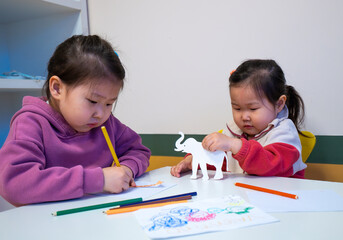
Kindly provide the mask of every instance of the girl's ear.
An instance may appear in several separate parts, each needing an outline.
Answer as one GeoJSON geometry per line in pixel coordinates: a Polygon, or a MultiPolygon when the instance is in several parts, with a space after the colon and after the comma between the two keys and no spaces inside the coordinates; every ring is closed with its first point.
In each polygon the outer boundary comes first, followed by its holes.
{"type": "Polygon", "coordinates": [[[287,98],[286,95],[281,95],[278,101],[277,102],[276,109],[277,107],[277,113],[281,112],[284,107],[286,103],[287,98]]]}
{"type": "Polygon", "coordinates": [[[59,77],[54,75],[49,80],[49,87],[51,96],[55,99],[59,99],[61,95],[62,90],[64,85],[60,78],[59,77]]]}

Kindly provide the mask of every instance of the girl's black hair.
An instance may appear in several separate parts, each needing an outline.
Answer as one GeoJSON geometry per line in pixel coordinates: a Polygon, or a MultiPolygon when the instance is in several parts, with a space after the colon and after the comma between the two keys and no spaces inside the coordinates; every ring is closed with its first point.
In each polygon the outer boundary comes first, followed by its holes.
{"type": "Polygon", "coordinates": [[[272,104],[276,104],[282,94],[287,96],[286,104],[289,110],[289,117],[294,123],[299,133],[300,133],[300,125],[303,123],[305,110],[303,100],[299,94],[292,86],[286,85],[286,80],[283,72],[280,66],[273,60],[268,60],[252,59],[244,62],[230,75],[229,82],[230,86],[238,86],[242,84],[247,84],[253,88],[259,97],[265,96],[272,104]]]}
{"type": "Polygon", "coordinates": [[[96,80],[103,78],[112,79],[123,86],[125,75],[125,70],[118,56],[113,49],[110,43],[96,35],[82,36],[84,35],[75,35],[66,40],[58,46],[49,61],[48,66],[48,74],[47,79],[43,87],[43,91],[49,100],[51,95],[49,88],[49,79],[54,75],[59,77],[66,85],[74,87],[89,81],[92,83],[97,84],[96,80]]]}

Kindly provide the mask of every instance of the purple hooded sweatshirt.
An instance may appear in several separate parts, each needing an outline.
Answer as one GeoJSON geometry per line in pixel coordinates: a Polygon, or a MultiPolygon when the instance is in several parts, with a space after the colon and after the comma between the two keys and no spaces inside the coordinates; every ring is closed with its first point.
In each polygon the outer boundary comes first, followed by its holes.
{"type": "MultiPolygon", "coordinates": [[[[64,200],[81,197],[86,194],[102,192],[104,184],[103,168],[111,166],[113,159],[100,127],[95,128],[85,133],[76,132],[65,120],[62,116],[41,98],[26,96],[23,100],[23,107],[12,117],[9,134],[3,146],[0,150],[0,195],[15,206],[33,203],[64,200]]],[[[132,170],[134,177],[142,175],[146,170],[149,164],[150,150],[142,145],[140,136],[111,115],[103,125],[106,127],[118,157],[120,164],[128,167],[132,170]]]]}

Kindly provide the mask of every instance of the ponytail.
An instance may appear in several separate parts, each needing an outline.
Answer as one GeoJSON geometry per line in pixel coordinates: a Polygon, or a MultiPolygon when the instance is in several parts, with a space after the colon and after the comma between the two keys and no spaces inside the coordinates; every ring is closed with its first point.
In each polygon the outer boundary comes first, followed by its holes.
{"type": "Polygon", "coordinates": [[[303,100],[299,94],[295,89],[295,88],[289,85],[286,85],[286,95],[287,97],[286,104],[288,108],[289,112],[289,117],[293,122],[295,125],[298,132],[300,133],[300,127],[304,121],[305,109],[303,100]]]}

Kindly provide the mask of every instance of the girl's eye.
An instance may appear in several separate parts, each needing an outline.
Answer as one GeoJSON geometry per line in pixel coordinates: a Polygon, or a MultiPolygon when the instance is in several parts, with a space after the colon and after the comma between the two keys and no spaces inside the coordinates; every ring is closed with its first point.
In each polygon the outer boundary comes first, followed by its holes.
{"type": "Polygon", "coordinates": [[[249,110],[253,111],[257,110],[257,108],[252,108],[249,110]]]}
{"type": "Polygon", "coordinates": [[[90,99],[87,99],[90,103],[94,104],[98,103],[97,102],[90,99]]]}

